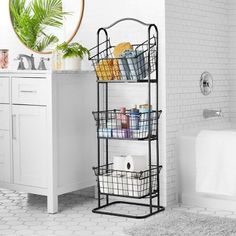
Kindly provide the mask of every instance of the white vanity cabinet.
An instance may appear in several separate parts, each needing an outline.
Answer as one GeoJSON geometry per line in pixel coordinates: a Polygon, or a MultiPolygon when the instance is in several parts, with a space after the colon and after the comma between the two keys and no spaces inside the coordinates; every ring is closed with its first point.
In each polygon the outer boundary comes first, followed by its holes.
{"type": "Polygon", "coordinates": [[[92,169],[96,146],[95,127],[91,113],[95,108],[96,94],[95,82],[91,78],[91,73],[70,73],[66,72],[56,73],[35,71],[37,72],[0,71],[0,187],[31,193],[45,195],[48,197],[48,213],[56,213],[58,210],[58,196],[62,194],[74,191],[94,185],[94,180],[92,169]]]}

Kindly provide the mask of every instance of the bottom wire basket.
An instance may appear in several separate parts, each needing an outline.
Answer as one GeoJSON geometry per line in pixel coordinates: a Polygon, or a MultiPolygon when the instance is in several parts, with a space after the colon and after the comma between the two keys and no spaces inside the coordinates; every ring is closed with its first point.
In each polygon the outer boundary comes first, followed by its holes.
{"type": "MultiPolygon", "coordinates": [[[[118,170],[113,170],[113,163],[109,164],[98,167],[93,168],[96,176],[98,177],[100,193],[104,194],[136,198],[143,198],[149,195],[149,191],[150,185],[149,186],[150,177],[149,170],[138,172],[134,172],[118,170]]],[[[152,194],[157,194],[157,172],[160,172],[162,166],[157,167],[156,165],[152,165],[151,172],[152,194]]]]}

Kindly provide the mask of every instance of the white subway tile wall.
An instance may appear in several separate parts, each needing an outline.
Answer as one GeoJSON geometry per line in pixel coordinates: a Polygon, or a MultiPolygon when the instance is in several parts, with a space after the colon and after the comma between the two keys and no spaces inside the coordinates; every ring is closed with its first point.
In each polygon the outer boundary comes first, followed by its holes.
{"type": "MultiPolygon", "coordinates": [[[[176,143],[179,131],[195,128],[226,128],[230,127],[229,118],[229,74],[228,66],[229,62],[229,29],[228,20],[229,1],[225,0],[166,0],[166,73],[167,87],[166,91],[167,101],[167,179],[167,205],[177,202],[177,194],[176,143]],[[203,96],[200,91],[199,86],[200,75],[205,71],[209,71],[214,76],[214,86],[212,94],[208,96],[203,96]],[[222,109],[224,117],[205,120],[202,115],[203,109],[222,109]]],[[[236,36],[236,30],[233,35],[236,36]]],[[[236,104],[236,97],[234,101],[236,104]]]]}
{"type": "Polygon", "coordinates": [[[230,4],[229,11],[229,75],[230,103],[230,118],[232,126],[234,129],[236,126],[236,42],[236,1],[234,0],[229,0],[229,6],[230,4]]]}

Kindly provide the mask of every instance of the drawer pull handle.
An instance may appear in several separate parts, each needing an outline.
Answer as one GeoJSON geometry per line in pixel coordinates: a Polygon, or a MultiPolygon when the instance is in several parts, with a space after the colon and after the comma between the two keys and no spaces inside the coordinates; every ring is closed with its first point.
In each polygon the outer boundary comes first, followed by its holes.
{"type": "Polygon", "coordinates": [[[37,91],[33,90],[22,90],[19,92],[24,93],[37,93],[37,91]]]}

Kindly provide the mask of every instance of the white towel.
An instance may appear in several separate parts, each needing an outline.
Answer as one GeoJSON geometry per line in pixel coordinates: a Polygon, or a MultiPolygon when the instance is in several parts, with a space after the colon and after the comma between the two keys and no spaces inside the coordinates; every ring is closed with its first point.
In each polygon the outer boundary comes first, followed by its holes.
{"type": "Polygon", "coordinates": [[[206,131],[201,131],[197,137],[196,144],[196,192],[215,194],[223,195],[236,196],[236,132],[228,130],[217,131],[209,130],[204,130],[206,131]]]}

